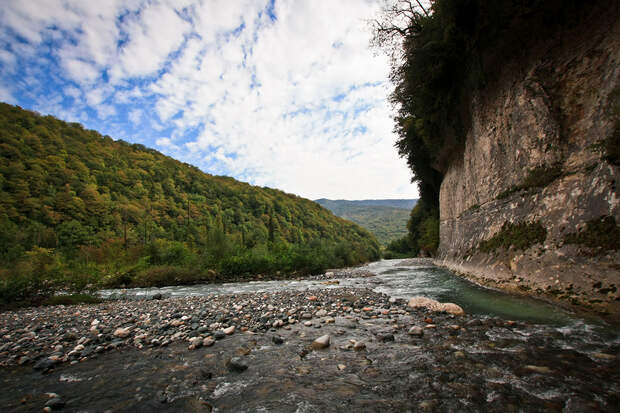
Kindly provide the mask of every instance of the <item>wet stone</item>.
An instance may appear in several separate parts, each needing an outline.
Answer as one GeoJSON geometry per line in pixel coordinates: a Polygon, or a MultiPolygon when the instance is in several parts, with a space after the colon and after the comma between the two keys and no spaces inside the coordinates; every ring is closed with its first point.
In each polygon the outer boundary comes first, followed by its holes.
{"type": "Polygon", "coordinates": [[[319,349],[323,349],[329,347],[330,343],[330,336],[328,335],[324,335],[314,340],[311,346],[313,350],[314,349],[316,350],[319,349]]]}
{"type": "Polygon", "coordinates": [[[203,340],[202,344],[204,347],[208,347],[212,346],[215,342],[216,341],[213,337],[209,336],[211,337],[207,337],[203,340]]]}
{"type": "Polygon", "coordinates": [[[233,357],[228,361],[227,366],[230,371],[235,372],[242,372],[248,369],[248,365],[244,360],[239,357],[233,357]]]}
{"type": "Polygon", "coordinates": [[[65,406],[65,402],[60,398],[56,397],[49,400],[45,403],[45,406],[50,408],[53,410],[57,410],[61,409],[65,406]]]}
{"type": "Polygon", "coordinates": [[[37,362],[33,367],[35,370],[39,370],[45,372],[49,370],[53,367],[59,362],[56,360],[46,358],[37,362]]]}
{"type": "Polygon", "coordinates": [[[391,333],[379,333],[377,336],[378,340],[382,342],[386,342],[395,341],[395,338],[393,334],[391,333]]]}
{"type": "Polygon", "coordinates": [[[408,333],[410,336],[419,337],[423,337],[424,333],[424,329],[418,326],[414,326],[409,329],[408,333]]]}

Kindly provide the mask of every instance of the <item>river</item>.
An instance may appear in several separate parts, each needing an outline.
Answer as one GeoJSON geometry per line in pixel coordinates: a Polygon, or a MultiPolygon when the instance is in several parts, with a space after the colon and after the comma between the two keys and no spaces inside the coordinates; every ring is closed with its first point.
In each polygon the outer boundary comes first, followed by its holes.
{"type": "Polygon", "coordinates": [[[7,411],[40,411],[52,392],[62,400],[64,411],[79,412],[91,411],[336,412],[347,410],[375,412],[430,411],[463,412],[616,412],[620,401],[620,333],[617,326],[534,299],[511,295],[476,286],[425,260],[385,260],[354,269],[336,270],[331,274],[304,279],[101,291],[102,297],[121,298],[95,305],[29,309],[0,314],[0,381],[0,405],[8,406],[7,411]],[[419,295],[462,306],[467,315],[459,316],[407,308],[406,299],[419,295]],[[58,354],[65,360],[46,369],[37,368],[60,342],[63,348],[58,354]],[[313,351],[312,342],[321,335],[330,335],[331,343],[327,349],[313,351]],[[206,340],[221,333],[216,343],[192,349],[194,340],[206,340]],[[220,329],[236,326],[238,332],[225,336],[220,329]],[[353,347],[363,342],[361,352],[353,347]],[[233,358],[244,368],[234,367],[233,358]]]}

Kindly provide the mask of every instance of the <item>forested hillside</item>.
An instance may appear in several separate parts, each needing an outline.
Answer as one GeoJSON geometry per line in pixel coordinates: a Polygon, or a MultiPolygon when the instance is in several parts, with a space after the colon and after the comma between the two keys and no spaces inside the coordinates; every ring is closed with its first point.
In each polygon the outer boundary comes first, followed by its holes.
{"type": "Polygon", "coordinates": [[[329,209],[336,215],[356,223],[372,232],[377,238],[382,245],[386,245],[392,241],[404,237],[407,233],[407,224],[411,210],[418,200],[413,199],[359,200],[338,200],[320,199],[315,201],[324,207],[329,209]]]}
{"type": "Polygon", "coordinates": [[[227,177],[212,176],[141,145],[117,141],[74,123],[68,123],[5,104],[0,104],[0,285],[6,295],[12,285],[33,277],[52,279],[67,289],[67,280],[74,284],[131,285],[180,282],[229,277],[261,272],[316,272],[328,267],[354,264],[378,258],[380,248],[374,237],[362,228],[335,216],[315,203],[274,189],[254,187],[227,177]]]}

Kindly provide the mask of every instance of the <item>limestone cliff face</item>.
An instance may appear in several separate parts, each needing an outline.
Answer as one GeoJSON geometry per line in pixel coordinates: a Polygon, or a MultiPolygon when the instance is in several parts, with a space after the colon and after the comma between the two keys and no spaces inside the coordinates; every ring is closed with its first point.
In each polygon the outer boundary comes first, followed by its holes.
{"type": "Polygon", "coordinates": [[[437,262],[484,284],[543,295],[620,316],[620,251],[614,249],[602,251],[566,241],[570,234],[584,230],[588,221],[611,215],[620,224],[620,204],[617,191],[620,175],[619,168],[606,160],[602,142],[617,136],[616,121],[620,90],[620,21],[616,13],[607,14],[603,12],[575,27],[561,31],[541,41],[523,57],[507,63],[500,76],[488,87],[479,91],[472,101],[472,123],[466,141],[463,155],[451,164],[445,174],[440,193],[440,244],[437,262]],[[478,245],[501,231],[504,223],[538,222],[547,230],[546,239],[524,250],[500,248],[483,254],[478,245]],[[551,175],[542,186],[531,185],[532,172],[551,175]]]}

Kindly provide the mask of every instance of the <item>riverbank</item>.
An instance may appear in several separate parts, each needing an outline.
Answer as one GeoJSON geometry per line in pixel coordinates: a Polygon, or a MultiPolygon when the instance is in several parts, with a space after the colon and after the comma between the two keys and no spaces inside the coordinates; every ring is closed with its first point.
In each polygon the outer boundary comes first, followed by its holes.
{"type": "MultiPolygon", "coordinates": [[[[435,259],[432,264],[447,269],[469,281],[484,287],[522,296],[537,298],[561,307],[580,313],[589,313],[600,317],[613,324],[620,325],[620,296],[615,284],[604,286],[600,283],[590,282],[598,290],[597,295],[605,294],[607,299],[603,300],[572,286],[567,289],[557,287],[558,271],[545,274],[537,274],[537,278],[545,278],[548,282],[543,286],[533,280],[515,275],[508,265],[489,262],[463,261],[455,261],[447,259],[435,259]]],[[[582,280],[581,284],[588,283],[582,280]]]]}
{"type": "Polygon", "coordinates": [[[102,304],[35,308],[0,314],[0,402],[9,412],[40,411],[45,407],[67,411],[339,411],[351,409],[358,411],[613,411],[620,400],[620,344],[617,338],[581,325],[552,328],[532,323],[469,315],[457,316],[408,307],[406,302],[365,288],[333,288],[320,290],[278,292],[106,302],[102,304]],[[328,335],[330,345],[320,350],[313,340],[328,335]]]}

